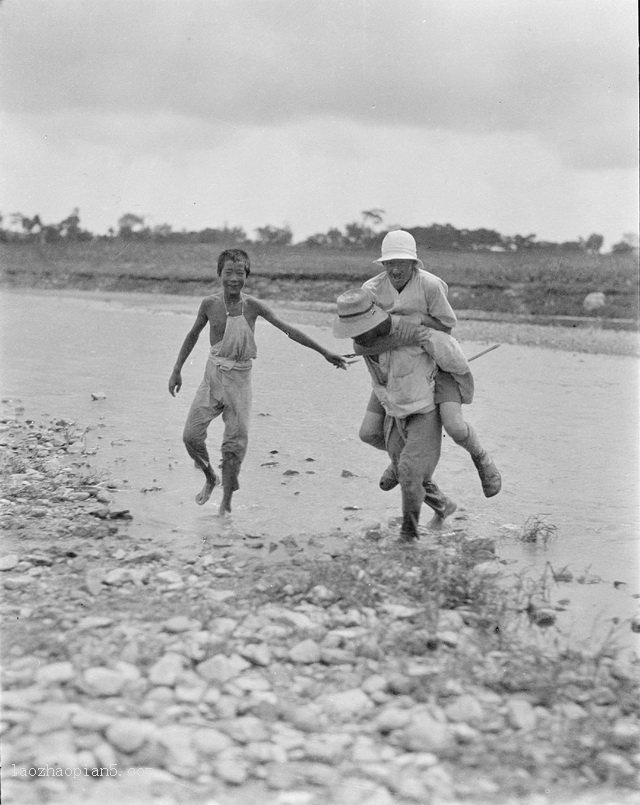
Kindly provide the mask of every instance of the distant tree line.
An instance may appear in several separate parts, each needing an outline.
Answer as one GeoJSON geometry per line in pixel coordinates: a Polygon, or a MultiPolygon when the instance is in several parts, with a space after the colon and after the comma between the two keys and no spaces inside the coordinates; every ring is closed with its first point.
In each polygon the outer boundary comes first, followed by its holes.
{"type": "MultiPolygon", "coordinates": [[[[450,224],[431,224],[427,226],[384,225],[384,210],[375,208],[361,212],[361,220],[347,223],[342,230],[334,226],[326,232],[312,235],[302,243],[311,248],[351,250],[378,248],[385,234],[392,229],[403,228],[412,232],[419,247],[441,251],[504,251],[546,250],[580,252],[599,254],[605,241],[601,234],[593,233],[576,241],[555,242],[538,240],[535,234],[506,236],[493,229],[460,229],[450,224]]],[[[291,228],[268,225],[254,229],[254,237],[250,238],[242,227],[208,227],[199,231],[174,231],[170,224],[146,225],[144,216],[126,213],[119,218],[116,228],[111,227],[106,235],[96,235],[81,227],[79,210],[75,207],[71,214],[58,223],[43,223],[39,215],[31,217],[13,212],[6,221],[0,213],[0,241],[22,241],[46,243],[120,239],[124,241],[142,241],[184,243],[213,243],[233,245],[290,246],[294,240],[291,228]]],[[[627,233],[610,249],[613,254],[631,252],[639,246],[636,233],[627,233]]]]}

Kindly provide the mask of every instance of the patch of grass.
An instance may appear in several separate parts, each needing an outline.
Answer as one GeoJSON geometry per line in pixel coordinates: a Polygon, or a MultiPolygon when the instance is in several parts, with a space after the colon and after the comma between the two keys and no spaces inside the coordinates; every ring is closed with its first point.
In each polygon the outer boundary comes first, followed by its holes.
{"type": "MultiPolygon", "coordinates": [[[[541,315],[587,316],[581,305],[585,295],[594,290],[604,291],[608,304],[601,314],[610,318],[638,318],[638,284],[637,259],[632,255],[547,254],[541,251],[528,253],[441,252],[422,250],[427,269],[439,275],[449,284],[451,300],[455,308],[541,315]]],[[[115,239],[93,242],[48,244],[16,243],[0,244],[1,277],[10,284],[44,287],[116,290],[160,290],[169,293],[205,295],[217,287],[216,260],[218,254],[227,244],[187,244],[122,241],[115,239]]],[[[253,265],[246,291],[265,298],[334,301],[337,294],[373,276],[379,269],[373,262],[379,256],[377,251],[360,249],[342,250],[316,249],[303,246],[273,247],[249,245],[247,249],[253,265]]]]}
{"type": "Polygon", "coordinates": [[[546,521],[541,516],[535,515],[528,518],[525,522],[519,537],[519,541],[529,544],[542,544],[545,548],[551,539],[556,536],[557,530],[556,526],[546,521]]]}

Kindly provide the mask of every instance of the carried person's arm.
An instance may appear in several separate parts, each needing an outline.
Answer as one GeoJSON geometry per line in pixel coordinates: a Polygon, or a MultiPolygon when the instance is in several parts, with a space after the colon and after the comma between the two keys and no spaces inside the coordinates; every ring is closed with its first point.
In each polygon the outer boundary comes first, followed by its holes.
{"type": "Polygon", "coordinates": [[[264,303],[254,300],[258,311],[258,315],[262,316],[265,320],[286,334],[291,340],[317,352],[323,356],[326,360],[337,368],[346,369],[346,361],[339,355],[331,352],[297,328],[281,319],[264,303]]]}
{"type": "Polygon", "coordinates": [[[173,397],[180,390],[182,385],[181,370],[186,360],[196,344],[201,332],[207,324],[208,319],[204,309],[204,301],[200,307],[194,324],[186,336],[180,349],[168,382],[169,391],[173,397]]]}
{"type": "Polygon", "coordinates": [[[355,354],[364,356],[369,355],[375,355],[403,346],[422,346],[421,337],[422,327],[410,321],[405,320],[401,317],[394,317],[394,332],[388,335],[379,337],[366,347],[353,342],[353,348],[355,354]]]}
{"type": "Polygon", "coordinates": [[[436,318],[426,313],[421,315],[421,323],[425,326],[435,330],[449,334],[451,333],[452,328],[445,325],[436,318]]]}

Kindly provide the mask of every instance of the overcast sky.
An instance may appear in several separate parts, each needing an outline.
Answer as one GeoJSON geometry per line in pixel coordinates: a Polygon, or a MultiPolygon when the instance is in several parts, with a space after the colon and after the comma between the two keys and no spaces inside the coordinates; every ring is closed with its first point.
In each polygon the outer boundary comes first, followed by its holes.
{"type": "Polygon", "coordinates": [[[242,225],[250,236],[258,225],[291,226],[295,241],[360,218],[362,209],[382,208],[386,225],[414,226],[448,222],[460,228],[490,227],[508,235],[536,233],[539,239],[568,240],[598,232],[606,236],[606,247],[638,227],[637,160],[637,21],[635,0],[54,0],[5,0],[0,5],[0,94],[2,107],[0,213],[40,214],[46,222],[59,221],[79,206],[82,227],[104,233],[125,211],[142,215],[150,226],[168,222],[174,229],[242,225]]]}

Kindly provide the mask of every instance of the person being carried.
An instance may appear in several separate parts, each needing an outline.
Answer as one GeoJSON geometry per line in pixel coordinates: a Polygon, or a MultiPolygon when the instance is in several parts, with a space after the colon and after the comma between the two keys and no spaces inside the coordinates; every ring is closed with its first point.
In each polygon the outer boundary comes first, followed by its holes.
{"type": "MultiPolygon", "coordinates": [[[[448,287],[440,277],[425,270],[422,261],[418,258],[415,240],[411,234],[403,230],[393,230],[384,237],[381,247],[381,257],[375,261],[385,269],[362,285],[373,294],[378,305],[389,313],[407,317],[435,331],[449,334],[458,321],[447,297],[448,287]]],[[[440,365],[435,376],[435,400],[444,430],[455,442],[469,453],[480,478],[484,495],[490,497],[498,494],[502,486],[501,475],[492,459],[482,445],[474,428],[464,420],[461,404],[471,402],[473,398],[473,377],[469,370],[467,378],[455,378],[440,365]]],[[[372,394],[360,430],[360,439],[379,448],[385,412],[372,394]]],[[[381,489],[391,489],[399,483],[390,465],[380,479],[381,489]]],[[[402,327],[397,325],[393,341],[381,342],[380,349],[387,350],[404,341],[402,327]]],[[[403,333],[411,344],[416,334],[409,330],[403,333]]]]}
{"type": "MultiPolygon", "coordinates": [[[[400,541],[411,542],[418,538],[418,526],[423,501],[435,511],[430,527],[440,527],[445,519],[456,510],[456,504],[444,495],[433,481],[432,477],[440,456],[442,432],[439,416],[434,397],[435,360],[416,340],[416,344],[399,346],[391,350],[364,356],[371,378],[373,393],[383,412],[383,425],[374,446],[388,451],[393,472],[400,484],[402,495],[402,519],[400,541]]],[[[333,333],[338,338],[353,338],[355,342],[365,348],[379,337],[396,333],[401,323],[379,307],[368,289],[358,288],[340,295],[337,300],[337,316],[334,322],[333,333]]],[[[464,369],[465,362],[450,365],[456,369],[464,369]]],[[[415,327],[416,332],[427,329],[415,327]]]]}
{"type": "Polygon", "coordinates": [[[238,474],[247,449],[251,394],[251,370],[257,351],[254,335],[256,319],[260,316],[300,344],[316,351],[337,368],[347,369],[343,357],[329,351],[301,331],[282,320],[263,302],[242,292],[250,270],[250,258],[242,249],[228,249],[219,254],[216,268],[223,288],[202,300],[195,322],[185,337],[169,379],[168,387],[172,397],[181,390],[182,383],[181,370],[204,328],[209,325],[210,352],[203,379],[196,393],[184,426],[183,440],[188,453],[205,475],[204,486],[195,499],[199,506],[207,502],[219,480],[212,466],[206,445],[207,430],[212,420],[221,414],[224,424],[222,447],[222,479],[223,495],[219,510],[220,515],[230,512],[233,492],[239,488],[238,474]]]}

